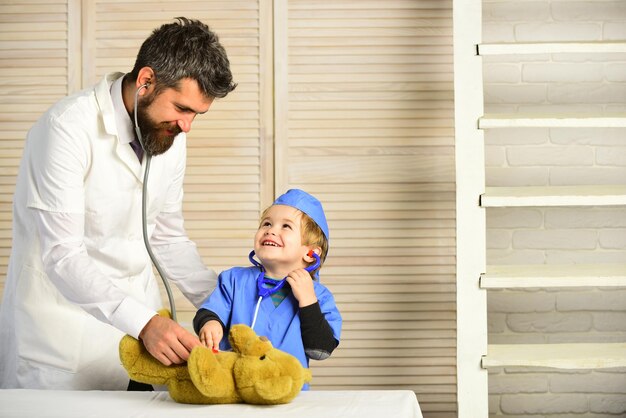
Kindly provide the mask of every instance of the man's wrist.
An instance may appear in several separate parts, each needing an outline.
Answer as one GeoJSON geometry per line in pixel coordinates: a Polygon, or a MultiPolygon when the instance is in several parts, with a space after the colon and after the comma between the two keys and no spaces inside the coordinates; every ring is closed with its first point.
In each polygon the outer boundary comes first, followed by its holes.
{"type": "Polygon", "coordinates": [[[141,330],[138,336],[138,339],[142,339],[150,323],[157,317],[158,317],[158,314],[156,314],[150,318],[145,324],[141,330]]]}

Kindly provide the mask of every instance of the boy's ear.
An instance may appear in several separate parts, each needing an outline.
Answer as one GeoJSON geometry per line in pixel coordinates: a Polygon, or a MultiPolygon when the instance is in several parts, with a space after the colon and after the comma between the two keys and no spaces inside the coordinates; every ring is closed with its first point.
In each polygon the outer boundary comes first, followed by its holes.
{"type": "Polygon", "coordinates": [[[304,255],[303,259],[308,263],[315,261],[315,259],[312,255],[311,252],[315,252],[318,256],[321,256],[321,248],[319,247],[310,248],[310,249],[308,253],[304,255]]]}

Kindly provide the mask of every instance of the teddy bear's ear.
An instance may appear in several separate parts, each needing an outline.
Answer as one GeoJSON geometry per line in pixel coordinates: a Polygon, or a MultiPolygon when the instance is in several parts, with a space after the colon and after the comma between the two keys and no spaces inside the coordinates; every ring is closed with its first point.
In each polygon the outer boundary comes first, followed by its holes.
{"type": "Polygon", "coordinates": [[[231,327],[229,338],[230,343],[234,350],[235,351],[244,355],[261,356],[272,348],[271,342],[265,337],[258,337],[252,329],[246,325],[242,324],[238,324],[231,327]]]}

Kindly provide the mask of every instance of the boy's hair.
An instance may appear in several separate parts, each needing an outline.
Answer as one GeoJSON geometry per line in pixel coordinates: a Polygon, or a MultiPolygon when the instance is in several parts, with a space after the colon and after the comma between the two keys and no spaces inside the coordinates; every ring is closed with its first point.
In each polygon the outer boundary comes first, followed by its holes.
{"type": "MultiPolygon", "coordinates": [[[[312,218],[305,213],[297,209],[301,214],[301,239],[303,244],[306,245],[316,246],[321,248],[320,261],[320,266],[313,274],[321,269],[328,252],[328,241],[322,230],[312,218]]],[[[261,220],[265,218],[269,209],[274,205],[271,205],[264,210],[261,216],[261,220]]]]}
{"type": "Polygon", "coordinates": [[[210,30],[208,26],[198,20],[194,20],[183,17],[178,17],[176,22],[163,25],[156,29],[152,33],[143,43],[137,55],[134,67],[130,74],[131,79],[136,80],[140,69],[144,67],[151,67],[156,76],[155,91],[157,93],[167,88],[177,89],[181,79],[188,78],[195,80],[204,96],[211,98],[222,98],[235,89],[227,55],[216,34],[210,30]]]}
{"type": "Polygon", "coordinates": [[[305,245],[317,246],[321,248],[320,261],[320,268],[325,260],[328,250],[328,242],[322,230],[312,218],[302,211],[301,225],[302,235],[302,243],[305,245]]]}

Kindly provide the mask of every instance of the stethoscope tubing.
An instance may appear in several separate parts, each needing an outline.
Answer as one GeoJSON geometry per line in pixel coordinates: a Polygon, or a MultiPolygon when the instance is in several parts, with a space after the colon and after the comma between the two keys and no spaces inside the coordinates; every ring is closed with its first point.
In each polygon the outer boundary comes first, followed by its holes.
{"type": "Polygon", "coordinates": [[[177,317],[174,297],[166,275],[155,256],[152,250],[147,232],[147,190],[148,180],[152,156],[145,149],[142,135],[137,120],[138,95],[141,90],[149,86],[145,84],[138,88],[135,94],[134,111],[134,120],[136,133],[142,148],[146,156],[146,163],[143,181],[142,192],[142,227],[144,244],[149,256],[159,275],[164,285],[167,295],[172,319],[177,323],[177,317]]]}

